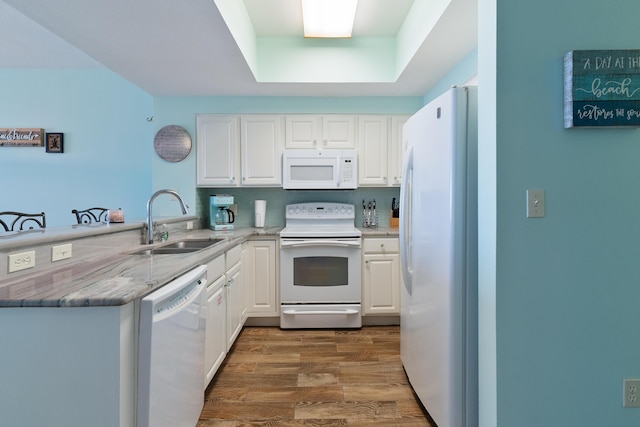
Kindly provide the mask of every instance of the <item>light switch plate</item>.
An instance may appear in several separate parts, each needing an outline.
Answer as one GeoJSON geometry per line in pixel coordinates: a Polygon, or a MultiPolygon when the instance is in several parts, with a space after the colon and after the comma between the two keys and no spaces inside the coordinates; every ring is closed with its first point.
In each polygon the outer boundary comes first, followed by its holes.
{"type": "Polygon", "coordinates": [[[66,259],[71,258],[72,254],[72,243],[62,245],[52,246],[51,261],[54,262],[66,259]]]}
{"type": "Polygon", "coordinates": [[[541,218],[545,216],[545,197],[544,190],[538,189],[530,189],[526,191],[526,218],[541,218]]]}

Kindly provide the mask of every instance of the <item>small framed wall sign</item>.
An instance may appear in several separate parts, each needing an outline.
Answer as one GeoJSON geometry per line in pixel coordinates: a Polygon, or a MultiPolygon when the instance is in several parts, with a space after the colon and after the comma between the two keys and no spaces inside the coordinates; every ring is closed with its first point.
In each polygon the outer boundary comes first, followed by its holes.
{"type": "Polygon", "coordinates": [[[64,133],[46,133],[46,152],[55,153],[63,153],[63,139],[64,133]]]}
{"type": "Polygon", "coordinates": [[[44,142],[44,133],[42,128],[0,128],[0,146],[42,146],[44,142]]]}
{"type": "Polygon", "coordinates": [[[633,50],[576,50],[568,52],[564,58],[564,128],[583,127],[640,127],[640,49],[633,50]]]}

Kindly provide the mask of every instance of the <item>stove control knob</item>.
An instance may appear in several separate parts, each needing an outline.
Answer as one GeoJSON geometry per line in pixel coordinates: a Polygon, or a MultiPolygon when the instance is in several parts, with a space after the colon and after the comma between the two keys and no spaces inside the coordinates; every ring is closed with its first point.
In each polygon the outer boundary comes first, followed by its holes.
{"type": "Polygon", "coordinates": [[[347,208],[347,212],[350,216],[353,212],[353,209],[350,207],[347,208]]]}

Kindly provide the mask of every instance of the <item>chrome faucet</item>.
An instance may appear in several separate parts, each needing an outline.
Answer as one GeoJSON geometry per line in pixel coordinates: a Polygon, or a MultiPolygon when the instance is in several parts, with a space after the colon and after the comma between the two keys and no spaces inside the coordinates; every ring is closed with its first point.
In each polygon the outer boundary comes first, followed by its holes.
{"type": "Polygon", "coordinates": [[[153,241],[153,231],[152,208],[152,203],[155,198],[161,194],[169,194],[175,196],[181,204],[182,213],[185,215],[188,213],[188,207],[185,203],[180,195],[176,191],[167,189],[163,189],[155,192],[150,198],[147,203],[147,243],[152,245],[153,241]]]}

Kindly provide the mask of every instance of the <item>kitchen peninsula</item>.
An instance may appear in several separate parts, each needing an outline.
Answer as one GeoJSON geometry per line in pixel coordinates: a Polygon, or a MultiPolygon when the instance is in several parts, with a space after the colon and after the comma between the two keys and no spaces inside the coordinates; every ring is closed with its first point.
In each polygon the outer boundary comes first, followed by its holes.
{"type": "Polygon", "coordinates": [[[135,425],[136,377],[139,304],[141,298],[192,268],[222,255],[228,250],[237,247],[249,238],[267,238],[278,233],[279,228],[237,230],[232,234],[216,233],[209,230],[186,230],[185,221],[170,224],[170,240],[183,239],[224,238],[218,243],[194,253],[150,256],[130,254],[142,247],[143,224],[107,225],[69,229],[50,229],[45,232],[27,232],[20,235],[4,236],[0,242],[0,257],[6,262],[8,255],[33,251],[36,261],[36,268],[4,275],[0,281],[0,339],[3,344],[0,360],[2,379],[0,386],[0,410],[4,424],[15,426],[47,425],[53,427],[83,427],[89,425],[103,427],[135,425]],[[49,264],[53,246],[69,243],[73,246],[73,258],[49,264]]]}

